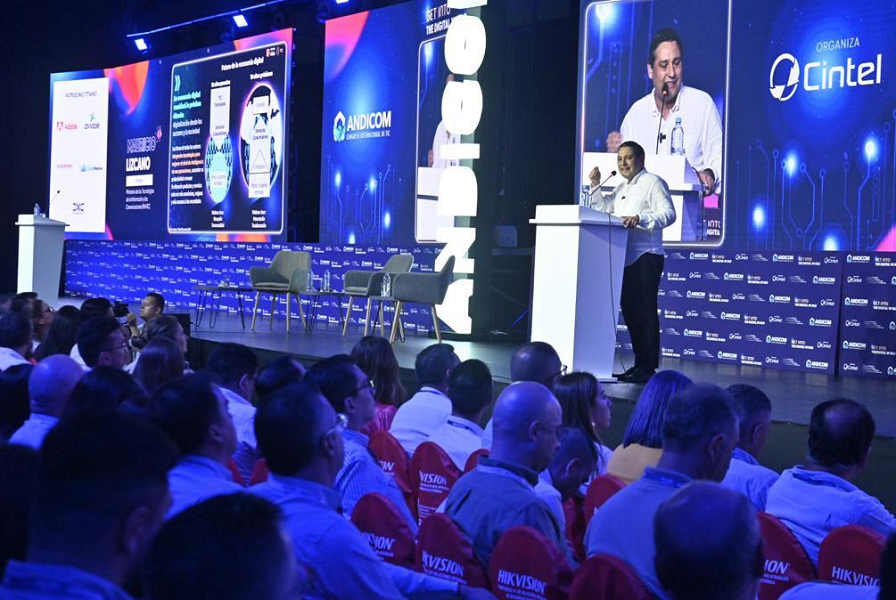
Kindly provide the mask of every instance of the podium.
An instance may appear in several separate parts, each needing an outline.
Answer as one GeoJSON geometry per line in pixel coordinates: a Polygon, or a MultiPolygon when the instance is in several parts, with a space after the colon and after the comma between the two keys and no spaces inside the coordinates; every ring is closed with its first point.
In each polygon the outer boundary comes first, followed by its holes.
{"type": "MultiPolygon", "coordinates": [[[[647,154],[645,158],[645,170],[661,178],[667,183],[677,217],[673,224],[663,230],[663,241],[671,243],[690,243],[701,240],[705,237],[703,202],[703,186],[695,170],[682,155],[655,155],[647,154]]],[[[608,153],[587,152],[583,154],[581,185],[590,185],[589,173],[596,165],[605,179],[611,171],[617,170],[617,153],[608,153]]],[[[622,175],[616,175],[605,182],[600,191],[608,193],[623,181],[622,175]]]]}
{"type": "Polygon", "coordinates": [[[537,226],[533,286],[531,340],[549,342],[557,351],[563,364],[574,370],[586,370],[603,380],[612,379],[616,340],[616,332],[628,233],[620,218],[579,205],[548,205],[537,207],[535,218],[529,221],[537,226]]]}
{"type": "Polygon", "coordinates": [[[19,228],[19,247],[17,292],[34,291],[47,302],[54,303],[59,296],[59,288],[66,223],[33,214],[21,214],[16,224],[19,228]]]}

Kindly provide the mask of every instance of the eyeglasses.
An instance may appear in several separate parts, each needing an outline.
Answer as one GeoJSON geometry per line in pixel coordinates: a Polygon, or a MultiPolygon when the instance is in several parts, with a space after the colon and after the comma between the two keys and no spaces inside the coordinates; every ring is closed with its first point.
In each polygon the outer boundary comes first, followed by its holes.
{"type": "Polygon", "coordinates": [[[373,380],[366,380],[365,384],[353,391],[349,396],[354,396],[366,389],[370,388],[373,393],[375,393],[375,386],[373,380]]]}
{"type": "Polygon", "coordinates": [[[343,430],[347,427],[348,421],[347,416],[341,413],[336,413],[336,421],[335,425],[328,430],[323,434],[322,433],[321,439],[328,437],[331,434],[338,430],[343,430]]]}
{"type": "Polygon", "coordinates": [[[563,376],[567,374],[568,369],[567,365],[561,365],[561,369],[544,380],[542,383],[547,384],[552,383],[554,379],[560,376],[563,376]]]}
{"type": "Polygon", "coordinates": [[[46,306],[45,310],[42,311],[42,315],[50,313],[55,313],[56,311],[56,309],[52,307],[48,306],[46,306]]]}

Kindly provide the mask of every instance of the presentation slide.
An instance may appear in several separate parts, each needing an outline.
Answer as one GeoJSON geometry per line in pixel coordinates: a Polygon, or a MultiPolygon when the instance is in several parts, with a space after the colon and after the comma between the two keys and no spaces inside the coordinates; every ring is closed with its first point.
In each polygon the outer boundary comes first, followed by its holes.
{"type": "Polygon", "coordinates": [[[140,240],[281,240],[285,232],[286,147],[292,30],[283,30],[187,53],[108,69],[52,75],[49,195],[50,217],[69,223],[68,237],[140,240]]]}

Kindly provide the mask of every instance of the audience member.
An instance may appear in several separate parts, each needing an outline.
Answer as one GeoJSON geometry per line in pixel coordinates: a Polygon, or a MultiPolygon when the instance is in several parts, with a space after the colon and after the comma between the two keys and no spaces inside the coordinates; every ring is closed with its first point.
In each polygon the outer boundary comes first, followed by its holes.
{"type": "Polygon", "coordinates": [[[97,317],[113,317],[113,305],[107,298],[101,297],[93,297],[85,300],[81,305],[80,310],[85,321],[97,317]]]}
{"type": "Polygon", "coordinates": [[[100,366],[109,366],[121,369],[131,361],[131,354],[123,328],[114,317],[94,317],[82,323],[77,332],[77,344],[78,352],[87,370],[100,366]]]}
{"type": "Polygon", "coordinates": [[[2,293],[0,296],[0,314],[10,311],[14,295],[9,293],[2,293]]]}
{"type": "Polygon", "coordinates": [[[138,315],[129,312],[127,316],[127,325],[131,340],[139,339],[137,347],[142,347],[140,343],[142,334],[148,324],[163,313],[165,306],[165,301],[163,295],[157,292],[149,292],[142,301],[139,312],[139,316],[144,322],[143,326],[138,327],[138,315]]]}
{"type": "Polygon", "coordinates": [[[305,367],[294,357],[287,355],[281,355],[270,362],[260,369],[255,380],[255,390],[257,398],[261,401],[275,391],[290,384],[299,382],[304,378],[306,371],[305,367]]]}
{"type": "Polygon", "coordinates": [[[148,396],[143,387],[135,381],[132,375],[121,369],[108,366],[101,366],[84,373],[72,392],[63,417],[67,419],[85,413],[122,411],[133,414],[143,414],[148,404],[148,396]]]}
{"type": "Polygon", "coordinates": [[[672,370],[664,370],[653,375],[643,389],[626,428],[622,444],[615,449],[607,467],[607,473],[616,476],[628,484],[640,479],[646,467],[653,467],[657,465],[663,452],[662,435],[665,415],[670,398],[691,385],[692,381],[682,373],[672,370]]]}
{"type": "Polygon", "coordinates": [[[26,313],[31,322],[33,335],[32,350],[33,355],[39,346],[45,341],[48,334],[54,321],[56,310],[45,302],[37,298],[31,305],[30,312],[26,313]]]}
{"type": "Polygon", "coordinates": [[[489,458],[480,458],[477,467],[460,478],[449,493],[445,506],[445,513],[455,521],[471,540],[477,556],[483,565],[488,565],[491,554],[502,533],[512,526],[522,525],[532,527],[547,536],[561,550],[565,544],[565,534],[551,512],[533,490],[538,481],[538,473],[547,467],[559,445],[559,437],[562,427],[562,411],[551,391],[541,384],[532,382],[518,382],[507,387],[498,398],[494,410],[494,438],[489,458]]]}
{"type": "Polygon", "coordinates": [[[344,454],[344,464],[336,475],[334,489],[342,495],[342,506],[345,516],[350,517],[357,503],[363,495],[374,491],[386,495],[402,513],[412,530],[417,532],[417,524],[406,504],[403,495],[392,478],[385,474],[370,452],[368,436],[362,432],[367,424],[374,418],[375,392],[373,384],[349,356],[343,354],[331,357],[313,365],[306,375],[306,380],[317,386],[336,412],[346,416],[346,426],[342,431],[344,454]]]}
{"type": "Polygon", "coordinates": [[[470,455],[482,447],[483,430],[480,424],[483,414],[492,403],[492,378],[489,369],[482,361],[471,359],[461,363],[451,372],[447,393],[452,405],[452,412],[441,426],[435,429],[428,440],[440,446],[450,457],[457,467],[462,472],[470,455]]]}
{"type": "Polygon", "coordinates": [[[833,528],[851,524],[864,526],[889,536],[896,530],[896,518],[875,498],[865,493],[852,483],[867,467],[876,426],[873,417],[863,405],[855,401],[841,398],[827,401],[816,406],[811,413],[808,437],[808,448],[805,464],[784,471],[768,492],[766,511],[782,520],[794,534],[806,551],[813,563],[817,564],[820,543],[833,528]]]}
{"type": "Polygon", "coordinates": [[[669,400],[665,413],[662,434],[663,453],[656,468],[648,467],[641,478],[612,496],[597,512],[589,523],[585,537],[587,556],[603,552],[618,557],[629,565],[651,591],[662,600],[667,600],[669,596],[659,583],[654,564],[654,517],[658,507],[692,479],[705,479],[718,482],[724,478],[738,437],[738,423],[727,393],[719,387],[708,384],[695,384],[681,390],[669,400]]]}
{"type": "Polygon", "coordinates": [[[8,563],[0,595],[5,600],[95,598],[130,599],[124,589],[162,519],[168,503],[167,473],[173,464],[174,453],[164,436],[148,424],[133,417],[112,413],[63,421],[48,434],[40,451],[37,476],[37,491],[29,525],[26,561],[8,563]]]}
{"type": "Polygon", "coordinates": [[[753,386],[744,384],[728,386],[727,390],[733,401],[733,407],[738,416],[740,425],[740,435],[738,445],[733,454],[731,463],[722,485],[745,495],[750,499],[757,511],[765,511],[766,501],[768,490],[778,478],[777,472],[763,466],[757,460],[764,446],[771,427],[771,404],[769,398],[759,389],[753,386]]]}
{"type": "Polygon", "coordinates": [[[70,356],[56,355],[47,358],[36,365],[29,376],[30,418],[13,434],[9,441],[12,444],[26,445],[36,450],[40,448],[47,433],[57,424],[65,409],[73,390],[83,373],[81,368],[70,356]]]}
{"type": "Polygon", "coordinates": [[[693,482],[676,492],[658,508],[654,521],[655,563],[657,577],[672,600],[753,600],[757,598],[759,579],[763,575],[764,561],[762,542],[755,510],[747,498],[739,493],[708,482],[693,482]]]}
{"type": "Polygon", "coordinates": [[[416,355],[415,368],[417,380],[421,387],[417,393],[398,408],[391,425],[390,432],[399,442],[410,456],[422,442],[427,440],[434,430],[445,422],[452,410],[451,402],[446,393],[449,379],[452,371],[460,362],[451,344],[432,344],[416,355]]]}
{"type": "Polygon", "coordinates": [[[185,356],[177,344],[171,340],[163,337],[158,337],[147,344],[140,353],[133,375],[136,381],[142,385],[149,395],[163,385],[183,375],[185,370],[185,356]]]}
{"type": "MultiPolygon", "coordinates": [[[[237,448],[233,458],[244,481],[250,481],[255,462],[259,459],[254,426],[256,408],[251,402],[254,390],[254,379],[258,370],[258,359],[252,350],[246,346],[234,343],[223,343],[216,346],[210,356],[205,369],[214,376],[227,402],[229,411],[232,416],[237,436],[237,448]]],[[[155,324],[171,317],[158,317],[148,329],[154,328],[155,324]]]]}
{"type": "Polygon", "coordinates": [[[238,493],[215,497],[187,509],[163,525],[151,545],[143,571],[145,588],[151,600],[294,600],[299,597],[301,580],[289,540],[283,526],[279,509],[263,499],[249,494],[238,493]]]}
{"type": "Polygon", "coordinates": [[[4,371],[10,367],[16,365],[29,363],[27,357],[31,357],[32,341],[32,333],[30,321],[26,316],[19,312],[9,312],[0,315],[0,371],[4,371]]]}
{"type": "Polygon", "coordinates": [[[26,318],[30,316],[32,312],[32,308],[34,301],[38,299],[38,292],[29,291],[27,292],[21,292],[14,295],[10,305],[10,311],[20,313],[26,316],[26,318]]]}
{"type": "Polygon", "coordinates": [[[375,336],[365,336],[352,348],[351,357],[373,384],[375,390],[376,410],[374,418],[366,427],[364,431],[368,436],[379,430],[389,431],[398,407],[406,400],[406,391],[400,380],[399,366],[391,345],[386,338],[375,336]]]}
{"type": "Polygon", "coordinates": [[[28,447],[16,445],[0,445],[0,481],[4,483],[0,487],[0,581],[9,560],[24,560],[26,553],[29,516],[34,501],[36,488],[37,454],[34,450],[28,447]]]}
{"type": "Polygon", "coordinates": [[[241,491],[242,487],[233,481],[227,463],[233,454],[236,446],[236,435],[232,418],[227,407],[227,402],[216,386],[205,376],[193,374],[174,380],[159,388],[150,399],[149,412],[151,421],[169,437],[178,448],[179,456],[177,464],[168,474],[168,481],[172,502],[167,514],[168,518],[209,497],[241,491]]]}
{"type": "Polygon", "coordinates": [[[591,440],[597,453],[596,474],[604,474],[613,451],[602,443],[598,432],[610,427],[612,402],[594,376],[586,372],[574,372],[563,376],[554,387],[554,393],[563,410],[563,426],[578,428],[591,440]]]}
{"type": "Polygon", "coordinates": [[[51,355],[60,354],[69,355],[75,345],[77,330],[82,321],[81,312],[76,306],[62,306],[55,315],[48,332],[35,353],[35,358],[39,361],[51,355]]]}
{"type": "Polygon", "coordinates": [[[0,445],[5,444],[15,431],[21,428],[30,415],[30,403],[28,387],[28,380],[34,367],[30,362],[10,367],[4,371],[0,372],[0,445]]]}
{"type": "Polygon", "coordinates": [[[189,339],[184,331],[182,326],[176,317],[168,315],[159,315],[146,324],[143,333],[144,342],[142,343],[143,347],[157,337],[163,337],[175,342],[186,357],[188,351],[188,345],[189,339]]]}
{"type": "Polygon", "coordinates": [[[285,525],[299,563],[315,571],[305,596],[312,599],[337,598],[344,600],[395,600],[406,597],[433,598],[494,598],[489,593],[385,563],[374,554],[368,543],[351,522],[340,514],[341,497],[333,488],[337,473],[342,469],[344,461],[343,438],[341,431],[345,426],[345,417],[338,414],[315,385],[300,382],[278,390],[260,407],[255,423],[259,445],[271,472],[269,481],[250,488],[250,492],[269,500],[283,511],[285,525]]]}

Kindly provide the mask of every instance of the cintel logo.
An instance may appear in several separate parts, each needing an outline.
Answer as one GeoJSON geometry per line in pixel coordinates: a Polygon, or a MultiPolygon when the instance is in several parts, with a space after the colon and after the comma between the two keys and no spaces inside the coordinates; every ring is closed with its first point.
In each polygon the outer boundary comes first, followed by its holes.
{"type": "MultiPolygon", "coordinates": [[[[877,54],[875,61],[866,62],[856,65],[851,57],[847,58],[846,65],[828,65],[827,61],[815,61],[806,63],[802,70],[802,89],[806,92],[814,92],[849,87],[879,85],[881,81],[882,54],[877,54]]],[[[792,98],[800,86],[801,72],[799,61],[791,53],[783,53],[776,58],[772,65],[769,75],[769,89],[771,96],[783,103],[792,98]]],[[[854,40],[857,47],[859,38],[844,38],[848,40],[854,40]]]]}
{"type": "Polygon", "coordinates": [[[347,139],[383,137],[388,137],[389,133],[385,130],[391,129],[392,111],[388,110],[346,116],[342,111],[338,112],[334,119],[333,132],[333,138],[335,142],[341,142],[347,139]],[[348,135],[357,131],[352,137],[348,135]]]}

